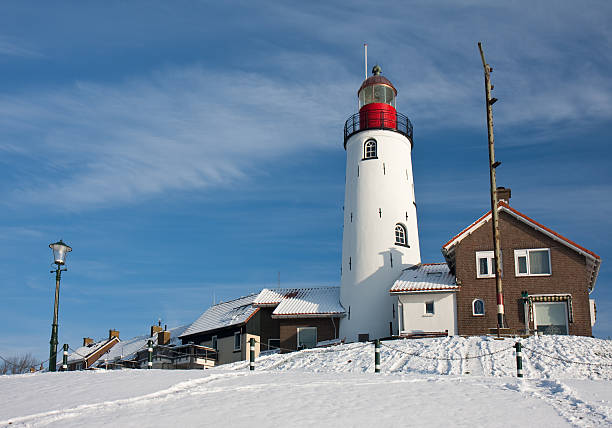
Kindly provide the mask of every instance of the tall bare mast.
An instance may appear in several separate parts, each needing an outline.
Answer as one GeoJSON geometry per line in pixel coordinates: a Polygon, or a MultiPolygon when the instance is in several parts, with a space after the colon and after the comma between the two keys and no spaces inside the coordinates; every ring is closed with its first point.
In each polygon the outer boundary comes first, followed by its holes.
{"type": "Polygon", "coordinates": [[[498,200],[496,190],[496,168],[502,163],[495,160],[492,105],[498,100],[491,97],[491,91],[493,87],[490,80],[490,73],[494,70],[486,62],[481,42],[477,42],[484,70],[487,120],[489,159],[490,181],[490,192],[494,248],[495,268],[497,311],[497,335],[500,336],[500,331],[504,326],[504,308],[501,271],[501,254],[499,224],[499,217],[497,208],[498,200]]]}
{"type": "Polygon", "coordinates": [[[369,78],[368,77],[368,73],[367,56],[367,43],[364,43],[364,50],[365,68],[365,79],[369,78]]]}

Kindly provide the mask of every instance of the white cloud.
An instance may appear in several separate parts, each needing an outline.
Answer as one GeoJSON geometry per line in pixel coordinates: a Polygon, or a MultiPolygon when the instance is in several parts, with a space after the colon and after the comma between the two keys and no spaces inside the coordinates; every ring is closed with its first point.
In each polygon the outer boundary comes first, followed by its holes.
{"type": "Polygon", "coordinates": [[[285,81],[256,74],[236,72],[217,73],[197,67],[167,69],[146,77],[113,84],[80,83],[57,91],[0,100],[1,123],[9,133],[21,133],[29,138],[25,142],[29,156],[48,158],[47,171],[34,182],[22,183],[13,196],[23,202],[48,204],[61,199],[65,207],[74,210],[120,202],[128,202],[165,192],[227,185],[245,177],[249,170],[264,166],[290,152],[308,147],[320,147],[333,142],[339,144],[337,132],[344,117],[336,105],[321,97],[323,93],[331,100],[338,100],[344,88],[331,82],[285,81]],[[44,136],[43,140],[35,140],[34,135],[44,136]]]}
{"type": "Polygon", "coordinates": [[[23,43],[17,42],[6,37],[0,36],[0,55],[26,57],[42,57],[41,53],[37,52],[36,50],[25,47],[23,43]]]}

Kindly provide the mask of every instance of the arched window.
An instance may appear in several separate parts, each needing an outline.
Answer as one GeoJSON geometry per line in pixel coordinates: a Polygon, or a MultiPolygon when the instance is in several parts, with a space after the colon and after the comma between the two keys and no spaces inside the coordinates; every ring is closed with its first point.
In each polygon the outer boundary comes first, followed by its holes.
{"type": "Polygon", "coordinates": [[[370,139],[365,142],[364,147],[364,159],[373,159],[377,158],[377,143],[374,139],[370,139]]]}
{"type": "Polygon", "coordinates": [[[405,226],[399,223],[395,225],[395,244],[397,245],[408,246],[407,238],[407,234],[405,226]]]}
{"type": "Polygon", "coordinates": [[[481,299],[476,299],[472,301],[473,311],[473,315],[476,316],[484,316],[485,314],[485,310],[484,301],[481,299]]]}

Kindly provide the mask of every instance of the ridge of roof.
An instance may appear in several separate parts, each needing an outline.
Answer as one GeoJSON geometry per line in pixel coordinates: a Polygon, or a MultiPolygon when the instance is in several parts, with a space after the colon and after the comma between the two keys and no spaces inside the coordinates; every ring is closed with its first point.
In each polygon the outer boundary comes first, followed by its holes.
{"type": "MultiPolygon", "coordinates": [[[[498,201],[498,210],[504,210],[512,214],[516,217],[541,229],[546,232],[563,241],[573,247],[595,258],[601,260],[600,256],[558,233],[536,221],[526,215],[511,207],[505,201],[498,201]]],[[[475,227],[479,227],[482,223],[486,222],[491,214],[491,209],[474,222],[460,232],[443,245],[442,249],[448,249],[453,243],[475,227]]]]}

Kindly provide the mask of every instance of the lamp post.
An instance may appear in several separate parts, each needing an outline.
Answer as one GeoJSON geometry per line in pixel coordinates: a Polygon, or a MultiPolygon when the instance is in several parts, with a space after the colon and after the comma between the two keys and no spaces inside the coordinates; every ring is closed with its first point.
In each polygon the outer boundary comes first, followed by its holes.
{"type": "Polygon", "coordinates": [[[57,270],[50,270],[51,273],[55,272],[56,276],[56,282],[54,308],[53,320],[50,345],[49,371],[52,372],[56,371],[58,336],[58,315],[59,293],[61,274],[62,271],[67,271],[67,268],[62,268],[65,262],[68,251],[69,253],[73,249],[61,240],[55,243],[49,244],[49,246],[53,251],[54,262],[57,266],[57,270]]]}

